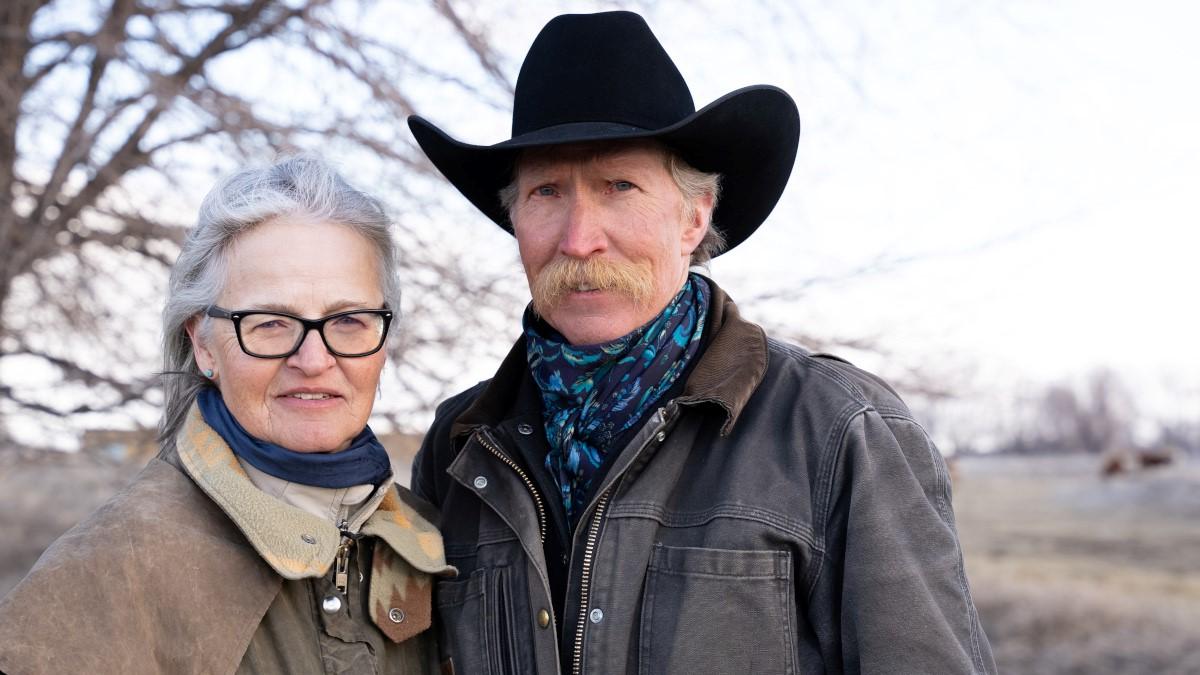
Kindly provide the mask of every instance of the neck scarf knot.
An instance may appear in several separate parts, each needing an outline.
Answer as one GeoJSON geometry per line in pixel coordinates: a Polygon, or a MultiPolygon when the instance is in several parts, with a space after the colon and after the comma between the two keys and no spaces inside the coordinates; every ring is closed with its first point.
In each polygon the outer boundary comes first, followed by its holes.
{"type": "Polygon", "coordinates": [[[710,297],[708,283],[692,273],[680,291],[651,322],[609,343],[573,346],[559,333],[527,311],[524,319],[529,368],[542,396],[544,429],[550,448],[544,463],[559,487],[569,521],[574,524],[581,513],[590,484],[603,463],[612,442],[637,423],[680,376],[699,349],[710,297]]]}
{"type": "Polygon", "coordinates": [[[355,437],[347,449],[330,453],[306,453],[293,451],[251,436],[231,414],[219,391],[207,387],[199,392],[197,402],[205,422],[222,437],[236,456],[271,476],[304,485],[328,488],[342,488],[366,484],[379,485],[391,472],[389,456],[368,426],[355,437]]]}

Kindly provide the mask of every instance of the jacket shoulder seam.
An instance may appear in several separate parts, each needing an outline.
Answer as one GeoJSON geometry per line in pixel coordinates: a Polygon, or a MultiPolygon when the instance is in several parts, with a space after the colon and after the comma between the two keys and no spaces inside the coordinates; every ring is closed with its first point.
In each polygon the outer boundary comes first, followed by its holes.
{"type": "Polygon", "coordinates": [[[819,373],[832,382],[857,402],[870,407],[875,407],[862,388],[847,377],[838,369],[821,360],[799,347],[777,339],[768,337],[768,344],[771,352],[779,352],[797,362],[819,373]]]}

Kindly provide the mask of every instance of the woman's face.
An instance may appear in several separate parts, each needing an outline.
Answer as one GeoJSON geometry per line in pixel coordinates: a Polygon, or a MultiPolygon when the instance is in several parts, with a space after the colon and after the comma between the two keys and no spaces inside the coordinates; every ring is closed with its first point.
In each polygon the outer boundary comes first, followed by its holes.
{"type": "MultiPolygon", "coordinates": [[[[365,357],[339,357],[330,355],[317,331],[308,331],[299,350],[287,358],[266,359],[253,357],[241,351],[231,319],[210,318],[210,330],[201,330],[199,316],[188,324],[199,369],[211,369],[228,409],[249,434],[257,438],[299,452],[341,451],[364,429],[372,408],[385,355],[384,349],[365,357]]],[[[375,251],[368,239],[342,224],[281,216],[240,235],[229,250],[226,285],[216,304],[228,310],[265,310],[285,312],[312,320],[351,309],[380,309],[384,301],[375,251]]]]}

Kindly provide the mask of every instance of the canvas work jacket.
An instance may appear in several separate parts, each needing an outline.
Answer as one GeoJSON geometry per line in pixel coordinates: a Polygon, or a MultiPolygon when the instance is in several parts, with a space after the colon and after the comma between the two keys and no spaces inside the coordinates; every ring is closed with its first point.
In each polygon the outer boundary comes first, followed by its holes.
{"type": "Polygon", "coordinates": [[[0,671],[10,675],[76,673],[298,673],[437,673],[431,622],[431,575],[453,573],[445,563],[440,537],[430,520],[429,507],[394,485],[376,489],[360,522],[348,526],[359,536],[345,556],[347,590],[337,612],[324,612],[321,605],[334,586],[335,563],[344,539],[332,522],[273,498],[255,487],[227,445],[194,407],[174,447],[159,454],[123,492],[54,543],[22,582],[0,602],[0,671]]]}
{"type": "Polygon", "coordinates": [[[742,319],[732,301],[714,283],[706,346],[678,396],[663,401],[615,457],[569,538],[565,598],[552,599],[544,541],[554,526],[548,511],[557,497],[542,465],[525,459],[546,452],[537,388],[529,377],[524,340],[519,340],[494,377],[443,404],[414,464],[413,489],[440,508],[447,559],[461,574],[435,583],[435,617],[444,672],[484,675],[505,673],[684,674],[721,673],[995,673],[993,658],[971,598],[953,518],[948,472],[939,452],[893,391],[878,379],[838,359],[816,355],[768,338],[759,327],[742,319]]]}

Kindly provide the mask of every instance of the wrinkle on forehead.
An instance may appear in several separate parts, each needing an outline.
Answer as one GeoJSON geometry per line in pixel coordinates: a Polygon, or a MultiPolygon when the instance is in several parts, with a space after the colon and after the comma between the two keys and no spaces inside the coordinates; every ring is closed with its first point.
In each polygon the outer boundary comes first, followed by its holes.
{"type": "Polygon", "coordinates": [[[292,314],[322,316],[340,309],[381,307],[383,300],[378,261],[368,239],[348,226],[326,221],[311,222],[282,218],[268,221],[241,235],[227,252],[226,278],[221,297],[222,305],[235,305],[229,309],[278,309],[292,314]]]}

